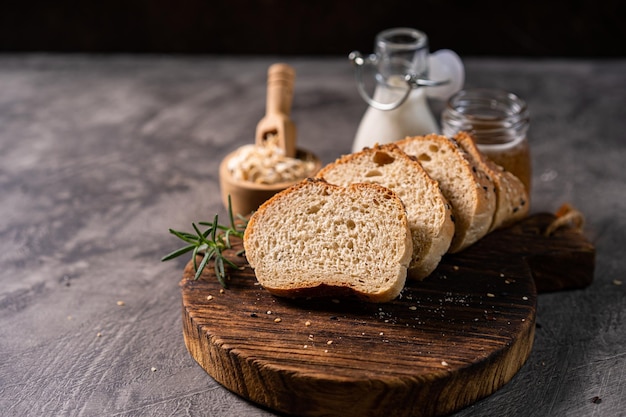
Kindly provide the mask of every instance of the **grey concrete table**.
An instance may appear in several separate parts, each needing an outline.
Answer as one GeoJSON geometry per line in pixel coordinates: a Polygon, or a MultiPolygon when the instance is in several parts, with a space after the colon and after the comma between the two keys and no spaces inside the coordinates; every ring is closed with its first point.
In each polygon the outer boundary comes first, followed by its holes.
{"type": "MultiPolygon", "coordinates": [[[[167,228],[189,229],[192,221],[212,220],[214,213],[225,214],[218,197],[217,166],[223,155],[252,140],[254,127],[264,113],[266,68],[281,59],[258,58],[0,55],[0,415],[5,416],[272,416],[273,412],[256,407],[221,387],[194,362],[183,345],[179,281],[186,258],[161,264],[160,257],[179,245],[167,228]]],[[[466,59],[467,86],[503,87],[527,99],[532,113],[531,141],[534,168],[533,211],[552,211],[569,201],[586,215],[585,232],[598,248],[595,282],[586,289],[540,295],[538,303],[538,325],[533,353],[513,380],[493,395],[459,412],[457,416],[625,416],[626,408],[626,282],[626,263],[622,257],[626,238],[626,61],[543,61],[466,59]]],[[[322,59],[284,58],[298,71],[292,116],[298,125],[300,145],[314,151],[327,163],[348,150],[365,105],[358,96],[346,57],[322,59]]]]}

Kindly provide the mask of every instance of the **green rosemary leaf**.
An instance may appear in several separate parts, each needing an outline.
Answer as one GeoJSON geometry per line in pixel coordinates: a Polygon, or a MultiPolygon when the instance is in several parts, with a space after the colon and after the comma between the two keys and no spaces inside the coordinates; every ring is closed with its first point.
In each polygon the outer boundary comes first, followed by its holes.
{"type": "Polygon", "coordinates": [[[222,258],[224,262],[232,268],[235,269],[239,269],[239,266],[234,263],[228,259],[226,258],[222,258]]]}
{"type": "MultiPolygon", "coordinates": [[[[210,260],[214,260],[215,273],[218,280],[223,287],[226,287],[226,267],[237,269],[243,269],[223,255],[223,251],[232,248],[231,241],[231,235],[242,239],[247,225],[247,219],[243,216],[237,215],[238,223],[235,222],[235,216],[233,216],[232,207],[229,196],[228,214],[229,218],[230,226],[220,225],[218,221],[218,215],[215,215],[213,222],[205,222],[191,223],[195,233],[196,234],[169,229],[171,233],[188,244],[163,257],[162,261],[169,260],[186,253],[192,251],[193,263],[196,272],[194,279],[198,279],[201,275],[204,269],[210,260]],[[203,253],[202,259],[198,265],[197,257],[203,253]],[[201,231],[199,226],[206,227],[206,230],[201,231]]],[[[238,256],[245,252],[242,250],[237,253],[238,256]]]]}
{"type": "Polygon", "coordinates": [[[231,196],[229,193],[228,198],[228,211],[230,223],[231,228],[235,231],[236,227],[234,220],[232,208],[231,196]]]}
{"type": "Polygon", "coordinates": [[[214,218],[213,224],[211,228],[212,233],[211,237],[214,242],[216,239],[216,235],[218,228],[218,215],[216,214],[214,218]]]}
{"type": "Polygon", "coordinates": [[[201,262],[199,267],[196,271],[196,273],[194,277],[194,280],[198,280],[201,275],[207,263],[210,258],[207,251],[204,256],[201,262]]]}
{"type": "Polygon", "coordinates": [[[222,257],[217,257],[215,261],[215,272],[218,279],[218,280],[223,287],[226,287],[225,277],[226,278],[224,263],[224,258],[222,257]]]}
{"type": "Polygon", "coordinates": [[[213,258],[216,254],[217,253],[217,249],[213,247],[209,247],[211,248],[207,249],[206,253],[209,257],[209,259],[213,258]]]}
{"type": "Polygon", "coordinates": [[[194,229],[196,231],[198,240],[205,243],[207,242],[206,237],[203,232],[200,231],[198,227],[195,223],[192,223],[192,226],[194,229]]]}
{"type": "Polygon", "coordinates": [[[197,236],[194,235],[189,233],[177,231],[172,229],[169,229],[170,233],[174,235],[184,241],[192,244],[198,241],[197,236]]]}
{"type": "Polygon", "coordinates": [[[197,271],[198,271],[197,257],[199,250],[199,246],[196,246],[193,251],[192,256],[192,257],[194,264],[194,270],[197,271]]]}
{"type": "Polygon", "coordinates": [[[167,261],[173,259],[190,251],[197,247],[196,245],[192,244],[186,246],[172,252],[162,258],[161,261],[167,261]]]}
{"type": "Polygon", "coordinates": [[[230,240],[231,235],[242,238],[243,237],[239,232],[231,230],[227,230],[224,234],[224,237],[225,243],[229,249],[230,248],[232,247],[230,240]]]}

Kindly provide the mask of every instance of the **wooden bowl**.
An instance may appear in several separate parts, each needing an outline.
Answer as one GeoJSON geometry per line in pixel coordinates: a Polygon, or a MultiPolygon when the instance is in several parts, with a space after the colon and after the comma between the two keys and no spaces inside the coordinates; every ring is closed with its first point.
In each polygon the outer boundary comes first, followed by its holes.
{"type": "MultiPolygon", "coordinates": [[[[221,196],[224,206],[228,209],[228,197],[230,194],[233,214],[247,215],[256,210],[264,202],[277,193],[300,181],[292,181],[273,184],[269,185],[237,180],[233,178],[228,168],[228,160],[233,157],[236,151],[234,151],[226,156],[221,162],[219,171],[221,196]]],[[[311,152],[300,149],[298,149],[295,156],[300,159],[310,159],[314,161],[315,167],[309,176],[315,175],[321,168],[321,160],[311,152]]]]}

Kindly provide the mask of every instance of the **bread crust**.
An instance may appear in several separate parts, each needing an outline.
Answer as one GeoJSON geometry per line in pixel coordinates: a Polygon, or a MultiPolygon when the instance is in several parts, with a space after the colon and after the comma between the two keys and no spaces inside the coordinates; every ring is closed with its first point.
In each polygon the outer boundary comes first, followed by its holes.
{"type": "Polygon", "coordinates": [[[477,165],[492,178],[494,184],[496,197],[496,208],[491,226],[489,231],[509,226],[521,220],[527,216],[529,211],[528,196],[527,190],[521,180],[513,174],[494,162],[485,155],[479,151],[472,136],[466,132],[460,132],[454,136],[454,140],[471,156],[477,165]]]}
{"type": "Polygon", "coordinates": [[[463,149],[459,147],[457,143],[447,137],[435,134],[423,136],[408,137],[396,143],[403,151],[417,158],[429,175],[438,181],[443,194],[451,204],[455,219],[455,233],[449,249],[450,253],[460,252],[486,235],[491,225],[496,206],[494,184],[490,177],[475,164],[463,149]],[[456,178],[451,178],[448,171],[454,171],[456,178]]]}

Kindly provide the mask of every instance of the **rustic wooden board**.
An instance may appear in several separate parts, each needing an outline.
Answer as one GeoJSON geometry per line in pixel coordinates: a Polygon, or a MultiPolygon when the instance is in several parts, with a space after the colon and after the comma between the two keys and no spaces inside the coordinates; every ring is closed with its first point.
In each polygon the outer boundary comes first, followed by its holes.
{"type": "MultiPolygon", "coordinates": [[[[548,291],[584,287],[592,281],[595,252],[593,246],[576,230],[564,228],[547,238],[541,233],[555,216],[541,213],[511,228],[493,233],[462,253],[446,256],[435,272],[423,282],[410,282],[399,299],[387,304],[370,304],[351,299],[329,300],[287,300],[272,296],[258,285],[251,269],[246,268],[233,274],[227,290],[222,290],[209,267],[198,281],[194,281],[193,263],[188,263],[181,283],[183,306],[184,340],[191,355],[216,381],[245,398],[276,411],[299,416],[431,416],[444,415],[464,407],[492,393],[510,380],[527,359],[533,345],[537,288],[548,291]]],[[[243,266],[246,262],[233,251],[232,258],[243,266]]]]}

